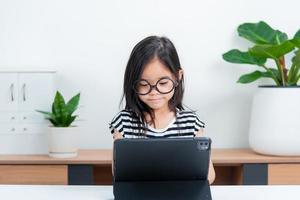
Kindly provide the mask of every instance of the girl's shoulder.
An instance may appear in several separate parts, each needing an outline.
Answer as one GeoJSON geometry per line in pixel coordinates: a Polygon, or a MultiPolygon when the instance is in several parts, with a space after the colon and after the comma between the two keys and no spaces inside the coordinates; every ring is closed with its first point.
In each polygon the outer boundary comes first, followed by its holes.
{"type": "Polygon", "coordinates": [[[134,116],[134,114],[133,112],[129,110],[124,109],[120,111],[119,111],[113,118],[109,124],[109,127],[111,131],[111,133],[114,133],[115,129],[116,130],[122,134],[124,137],[124,132],[126,128],[127,132],[133,125],[135,123],[137,123],[137,121],[134,116]]]}
{"type": "Polygon", "coordinates": [[[177,119],[184,120],[185,122],[185,120],[189,121],[191,120],[195,122],[198,126],[203,128],[205,127],[205,123],[201,120],[196,111],[188,110],[177,110],[177,119]]]}
{"type": "Polygon", "coordinates": [[[121,118],[122,119],[129,119],[134,118],[134,114],[133,112],[129,110],[124,109],[120,111],[113,117],[112,121],[116,121],[121,118]]]}
{"type": "Polygon", "coordinates": [[[195,112],[197,111],[187,110],[177,110],[177,117],[194,117],[194,118],[198,117],[197,113],[195,112]]]}

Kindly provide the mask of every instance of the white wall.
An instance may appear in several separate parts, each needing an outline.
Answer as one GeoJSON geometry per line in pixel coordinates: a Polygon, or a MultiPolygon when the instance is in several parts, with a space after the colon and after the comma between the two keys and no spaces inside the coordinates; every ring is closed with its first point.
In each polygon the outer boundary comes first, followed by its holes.
{"type": "Polygon", "coordinates": [[[67,98],[79,91],[82,93],[82,109],[81,116],[85,121],[81,122],[80,148],[108,148],[112,147],[112,141],[108,128],[108,123],[119,109],[119,103],[122,91],[123,74],[128,57],[134,45],[143,38],[152,34],[168,36],[176,46],[185,72],[186,84],[185,104],[197,111],[207,125],[206,132],[213,140],[214,147],[248,147],[247,137],[252,96],[258,83],[247,85],[241,85],[234,83],[242,73],[251,71],[254,67],[233,65],[223,61],[221,55],[228,50],[234,48],[246,48],[249,44],[237,36],[235,27],[244,22],[256,22],[260,20],[264,20],[274,27],[286,32],[291,36],[300,28],[299,21],[299,1],[293,0],[277,1],[247,0],[209,0],[205,1],[197,0],[151,0],[147,1],[137,0],[111,1],[97,0],[0,0],[0,69],[14,68],[24,70],[29,69],[54,69],[58,71],[58,87],[67,98]]]}

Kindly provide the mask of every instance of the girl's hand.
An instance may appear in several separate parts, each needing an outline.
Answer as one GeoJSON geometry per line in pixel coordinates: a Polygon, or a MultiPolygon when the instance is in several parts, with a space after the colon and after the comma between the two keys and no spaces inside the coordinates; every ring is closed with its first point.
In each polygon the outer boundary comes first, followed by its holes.
{"type": "Polygon", "coordinates": [[[199,132],[196,132],[195,137],[203,137],[204,136],[204,132],[203,128],[202,128],[197,131],[199,132]]]}
{"type": "MultiPolygon", "coordinates": [[[[212,184],[214,181],[216,176],[214,168],[212,161],[211,159],[209,165],[209,169],[208,176],[209,184],[212,184]]],[[[196,131],[195,137],[203,137],[204,135],[204,131],[201,127],[197,133],[196,131]]]]}
{"type": "Polygon", "coordinates": [[[115,129],[114,128],[113,138],[114,140],[118,139],[122,139],[123,137],[121,133],[115,129]]]}

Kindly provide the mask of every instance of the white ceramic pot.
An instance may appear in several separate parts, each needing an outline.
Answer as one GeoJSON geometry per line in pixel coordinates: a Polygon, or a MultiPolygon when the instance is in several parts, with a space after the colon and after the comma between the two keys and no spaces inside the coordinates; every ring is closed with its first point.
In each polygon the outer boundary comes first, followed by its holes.
{"type": "Polygon", "coordinates": [[[250,122],[249,143],[251,148],[258,153],[271,155],[286,156],[299,156],[300,154],[300,87],[282,87],[262,86],[258,88],[253,100],[251,117],[250,122]]]}
{"type": "Polygon", "coordinates": [[[50,129],[48,135],[48,141],[49,155],[50,157],[59,158],[67,158],[76,157],[78,149],[77,144],[77,129],[76,125],[71,127],[50,127],[50,129]]]}

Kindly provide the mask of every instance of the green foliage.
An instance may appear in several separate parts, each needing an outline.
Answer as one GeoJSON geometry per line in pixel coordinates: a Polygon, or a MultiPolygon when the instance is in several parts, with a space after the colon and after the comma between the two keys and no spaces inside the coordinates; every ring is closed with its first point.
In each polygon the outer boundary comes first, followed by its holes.
{"type": "Polygon", "coordinates": [[[262,21],[256,23],[245,23],[240,25],[237,29],[239,36],[248,40],[255,44],[247,50],[249,51],[242,51],[235,49],[229,51],[223,54],[223,59],[226,61],[231,63],[256,65],[260,67],[260,70],[255,70],[254,72],[247,74],[241,76],[238,81],[240,83],[250,83],[262,78],[271,78],[275,82],[277,86],[294,86],[298,83],[300,76],[300,28],[291,40],[289,39],[286,33],[274,29],[266,23],[262,21]],[[292,59],[292,65],[288,68],[286,67],[285,56],[294,50],[295,55],[292,59]],[[265,65],[268,59],[274,60],[275,67],[269,67],[265,65]]]}
{"type": "Polygon", "coordinates": [[[75,119],[76,119],[77,115],[72,115],[76,110],[78,107],[79,102],[80,98],[80,93],[74,96],[66,103],[63,97],[59,91],[57,91],[52,105],[52,112],[43,111],[37,110],[37,112],[39,112],[43,114],[46,119],[50,121],[53,125],[55,127],[69,127],[75,119]]]}

